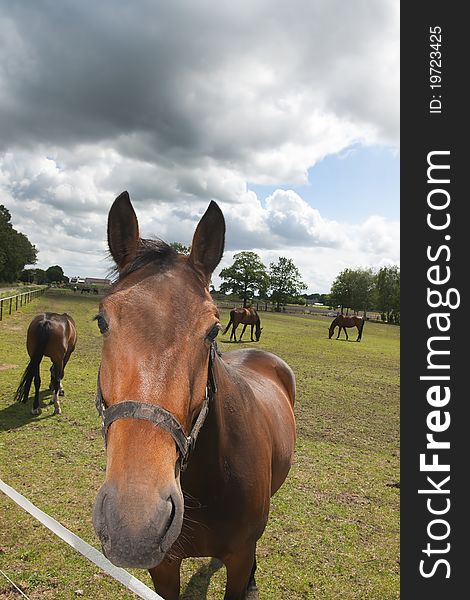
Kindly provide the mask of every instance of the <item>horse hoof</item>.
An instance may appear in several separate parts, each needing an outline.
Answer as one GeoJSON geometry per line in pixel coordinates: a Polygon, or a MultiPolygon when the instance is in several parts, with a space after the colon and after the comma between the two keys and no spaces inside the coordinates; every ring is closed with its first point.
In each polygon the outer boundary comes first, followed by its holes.
{"type": "Polygon", "coordinates": [[[255,584],[255,586],[250,586],[247,590],[245,596],[245,600],[259,600],[259,593],[258,589],[255,584]]]}
{"type": "Polygon", "coordinates": [[[64,390],[62,388],[60,391],[59,389],[59,394],[57,395],[61,396],[64,396],[65,394],[64,390]]]}
{"type": "Polygon", "coordinates": [[[34,407],[31,411],[31,414],[37,416],[35,415],[40,415],[42,411],[41,412],[41,408],[34,409],[34,407]]]}
{"type": "Polygon", "coordinates": [[[61,409],[55,409],[53,413],[53,415],[61,415],[61,409]]]}

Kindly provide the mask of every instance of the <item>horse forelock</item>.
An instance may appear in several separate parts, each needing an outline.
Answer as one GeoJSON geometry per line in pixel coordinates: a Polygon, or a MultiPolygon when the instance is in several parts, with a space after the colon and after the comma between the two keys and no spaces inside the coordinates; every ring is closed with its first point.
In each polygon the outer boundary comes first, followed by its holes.
{"type": "Polygon", "coordinates": [[[140,239],[139,245],[135,256],[124,268],[120,270],[116,267],[114,272],[118,275],[118,282],[122,280],[129,275],[141,269],[149,264],[156,266],[160,271],[164,271],[174,264],[179,254],[172,246],[161,240],[140,239]]]}

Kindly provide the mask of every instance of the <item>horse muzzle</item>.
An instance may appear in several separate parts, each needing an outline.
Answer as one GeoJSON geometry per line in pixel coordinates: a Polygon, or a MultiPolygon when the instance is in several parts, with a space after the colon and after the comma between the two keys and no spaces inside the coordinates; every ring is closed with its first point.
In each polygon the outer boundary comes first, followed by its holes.
{"type": "Polygon", "coordinates": [[[94,506],[93,523],[97,535],[101,542],[104,555],[115,565],[121,567],[150,569],[158,565],[179,535],[182,528],[184,504],[181,491],[176,484],[164,492],[160,492],[157,498],[147,499],[146,490],[139,486],[128,486],[126,490],[118,493],[116,487],[107,481],[99,492],[94,506]]]}

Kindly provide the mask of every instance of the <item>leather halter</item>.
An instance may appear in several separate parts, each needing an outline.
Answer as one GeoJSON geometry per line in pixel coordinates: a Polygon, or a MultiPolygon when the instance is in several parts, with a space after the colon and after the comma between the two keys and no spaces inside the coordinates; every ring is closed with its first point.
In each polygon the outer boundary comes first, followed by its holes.
{"type": "Polygon", "coordinates": [[[210,346],[208,376],[204,400],[198,415],[187,437],[182,426],[172,413],[160,406],[132,400],[124,400],[106,408],[102,394],[100,382],[100,371],[98,375],[96,399],[96,408],[102,419],[102,431],[106,447],[107,441],[107,432],[111,424],[118,419],[127,418],[147,420],[171,434],[179,451],[180,468],[182,472],[186,467],[189,456],[195,445],[198,434],[203,425],[208,412],[210,404],[217,390],[213,370],[213,365],[215,354],[218,350],[214,341],[210,346]]]}

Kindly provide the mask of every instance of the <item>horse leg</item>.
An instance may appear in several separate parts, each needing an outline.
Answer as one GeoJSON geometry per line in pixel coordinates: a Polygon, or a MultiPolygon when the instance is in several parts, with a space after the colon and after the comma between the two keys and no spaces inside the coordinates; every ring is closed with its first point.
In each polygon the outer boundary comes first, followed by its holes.
{"type": "MultiPolygon", "coordinates": [[[[248,590],[255,592],[253,587],[254,581],[254,572],[256,568],[256,564],[255,555],[256,545],[254,544],[243,551],[227,555],[223,559],[227,572],[227,580],[224,600],[245,600],[248,590]]],[[[249,597],[253,598],[256,597],[252,595],[249,597]]]]}
{"type": "Polygon", "coordinates": [[[178,600],[180,591],[180,573],[181,559],[175,559],[171,561],[165,560],[156,567],[149,570],[156,592],[167,600],[178,600]]]}
{"type": "Polygon", "coordinates": [[[31,412],[33,415],[37,415],[41,414],[41,409],[39,405],[39,395],[41,382],[40,373],[40,364],[38,364],[34,375],[35,397],[34,395],[33,407],[31,412]]]}
{"type": "Polygon", "coordinates": [[[248,324],[244,324],[242,332],[239,338],[239,341],[243,340],[242,339],[242,337],[246,329],[247,325],[248,324]]]}
{"type": "Polygon", "coordinates": [[[236,335],[236,328],[238,327],[238,323],[236,326],[234,323],[233,328],[233,333],[232,331],[234,341],[237,342],[236,335]]]}
{"type": "Polygon", "coordinates": [[[58,394],[60,386],[60,376],[62,373],[62,365],[55,363],[53,365],[54,379],[53,384],[54,382],[54,389],[53,393],[52,402],[50,402],[54,404],[54,415],[61,414],[61,409],[60,404],[58,398],[58,394]]]}
{"type": "Polygon", "coordinates": [[[343,328],[346,338],[347,341],[349,339],[346,327],[343,327],[343,328]]]}
{"type": "Polygon", "coordinates": [[[364,324],[361,324],[363,325],[359,328],[358,326],[358,337],[356,341],[361,341],[362,337],[362,333],[363,327],[364,324]]]}
{"type": "Polygon", "coordinates": [[[257,567],[256,558],[256,554],[255,556],[249,581],[247,589],[247,598],[253,599],[258,598],[258,590],[255,579],[255,574],[257,567]]]}
{"type": "Polygon", "coordinates": [[[254,342],[253,336],[254,324],[252,324],[251,327],[251,341],[254,342]]]}
{"type": "Polygon", "coordinates": [[[338,326],[338,334],[336,339],[339,339],[341,331],[342,327],[341,329],[341,326],[338,326]]]}
{"type": "Polygon", "coordinates": [[[59,397],[63,397],[65,394],[62,382],[63,376],[64,378],[64,373],[66,365],[71,355],[71,352],[67,352],[64,357],[62,370],[60,375],[59,390],[59,397]]]}

